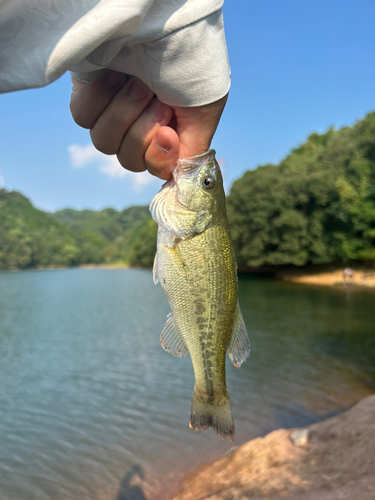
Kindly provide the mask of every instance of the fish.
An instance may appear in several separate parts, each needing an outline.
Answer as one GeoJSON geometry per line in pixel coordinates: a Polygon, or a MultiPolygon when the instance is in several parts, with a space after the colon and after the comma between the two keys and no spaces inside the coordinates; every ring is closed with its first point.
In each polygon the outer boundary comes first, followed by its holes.
{"type": "Polygon", "coordinates": [[[235,367],[239,368],[250,354],[250,342],[238,301],[237,265],[233,248],[226,211],[226,203],[221,170],[215,158],[215,150],[210,150],[203,154],[185,159],[179,159],[170,180],[163,185],[150,204],[151,215],[158,224],[157,249],[153,269],[154,284],[160,283],[168,301],[171,311],[167,318],[160,339],[161,345],[166,351],[179,357],[190,354],[195,377],[195,383],[191,401],[190,428],[197,432],[211,427],[216,434],[230,441],[235,440],[235,428],[225,375],[226,352],[235,367]]]}

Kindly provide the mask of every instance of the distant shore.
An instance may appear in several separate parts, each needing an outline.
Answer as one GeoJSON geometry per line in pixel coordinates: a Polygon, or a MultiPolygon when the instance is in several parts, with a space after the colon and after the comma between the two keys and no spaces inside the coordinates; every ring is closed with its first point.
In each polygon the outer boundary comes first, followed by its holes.
{"type": "Polygon", "coordinates": [[[83,264],[79,266],[78,267],[78,268],[83,269],[120,269],[139,268],[136,266],[130,266],[124,263],[113,263],[111,264],[83,264]]]}
{"type": "MultiPolygon", "coordinates": [[[[359,264],[352,267],[322,266],[311,266],[299,268],[289,268],[277,270],[273,270],[273,272],[265,272],[254,270],[241,270],[243,274],[252,273],[261,275],[267,274],[279,280],[304,284],[326,286],[357,287],[375,288],[375,267],[364,266],[359,264]]],[[[92,264],[84,264],[74,267],[60,266],[56,265],[46,266],[38,266],[34,268],[28,268],[24,270],[42,270],[79,269],[105,269],[109,270],[124,269],[150,269],[149,267],[139,266],[131,266],[122,262],[114,263],[92,264]]],[[[14,268],[7,271],[21,271],[22,269],[14,268]]]]}
{"type": "Polygon", "coordinates": [[[21,269],[21,268],[0,269],[0,271],[10,271],[15,272],[22,271],[39,270],[41,271],[50,270],[79,269],[85,269],[89,270],[94,269],[127,269],[132,268],[134,269],[141,268],[141,266],[130,266],[124,263],[118,263],[96,264],[84,264],[77,266],[70,266],[54,265],[30,267],[21,269]]]}
{"type": "Polygon", "coordinates": [[[366,287],[375,288],[375,268],[366,267],[358,265],[351,267],[343,267],[332,269],[326,269],[309,267],[308,269],[304,268],[300,269],[296,268],[278,271],[275,276],[278,279],[291,282],[315,285],[328,286],[343,286],[348,287],[352,286],[359,287],[366,287]]]}

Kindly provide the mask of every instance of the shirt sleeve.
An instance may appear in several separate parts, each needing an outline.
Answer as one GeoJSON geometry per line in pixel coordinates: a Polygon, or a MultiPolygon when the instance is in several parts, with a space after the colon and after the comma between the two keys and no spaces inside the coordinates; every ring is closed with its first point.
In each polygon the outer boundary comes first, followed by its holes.
{"type": "Polygon", "coordinates": [[[227,94],[230,84],[230,73],[224,31],[221,0],[53,0],[47,10],[45,0],[11,0],[2,4],[0,0],[0,91],[4,92],[26,88],[40,87],[53,81],[70,69],[74,77],[82,81],[90,81],[106,68],[137,76],[151,88],[162,102],[177,106],[198,106],[211,103],[227,94]]]}
{"type": "MultiPolygon", "coordinates": [[[[105,67],[121,72],[138,77],[152,89],[161,101],[169,105],[190,107],[204,105],[214,102],[227,94],[230,86],[230,72],[225,39],[222,14],[221,10],[201,20],[157,40],[145,43],[123,46],[117,56],[105,67]]],[[[77,79],[86,82],[97,76],[98,64],[86,60],[78,64],[70,74],[77,79]]]]}

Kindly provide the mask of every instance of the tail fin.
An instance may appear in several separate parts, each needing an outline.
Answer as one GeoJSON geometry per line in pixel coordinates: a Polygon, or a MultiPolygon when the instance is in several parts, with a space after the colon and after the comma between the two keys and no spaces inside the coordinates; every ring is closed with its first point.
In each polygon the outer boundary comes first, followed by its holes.
{"type": "Polygon", "coordinates": [[[195,431],[205,430],[210,427],[212,427],[213,431],[222,438],[233,442],[235,438],[235,431],[233,417],[229,398],[228,394],[222,395],[221,393],[218,400],[212,400],[204,399],[198,396],[195,387],[193,392],[189,427],[195,431]]]}

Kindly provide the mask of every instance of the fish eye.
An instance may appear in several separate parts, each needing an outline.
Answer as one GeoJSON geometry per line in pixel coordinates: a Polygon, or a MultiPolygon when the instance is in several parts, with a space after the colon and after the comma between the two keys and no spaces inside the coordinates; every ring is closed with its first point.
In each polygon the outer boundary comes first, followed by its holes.
{"type": "Polygon", "coordinates": [[[202,184],[204,188],[209,190],[214,188],[215,184],[215,179],[211,176],[205,176],[202,180],[202,184]]]}

